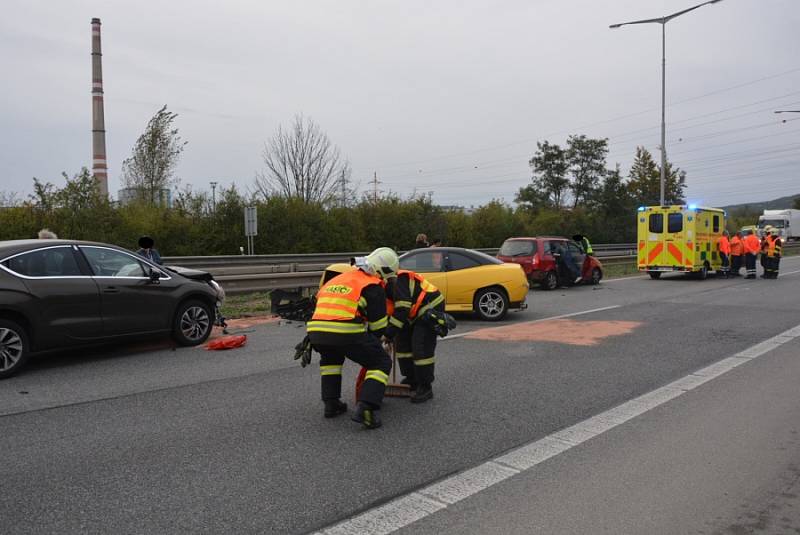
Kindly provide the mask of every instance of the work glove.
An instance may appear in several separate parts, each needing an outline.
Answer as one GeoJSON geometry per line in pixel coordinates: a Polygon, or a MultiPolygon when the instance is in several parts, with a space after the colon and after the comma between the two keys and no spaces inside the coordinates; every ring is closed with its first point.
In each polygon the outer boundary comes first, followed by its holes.
{"type": "Polygon", "coordinates": [[[307,334],[302,341],[295,346],[294,360],[300,360],[301,366],[303,368],[310,364],[312,355],[312,347],[310,338],[307,334]]]}

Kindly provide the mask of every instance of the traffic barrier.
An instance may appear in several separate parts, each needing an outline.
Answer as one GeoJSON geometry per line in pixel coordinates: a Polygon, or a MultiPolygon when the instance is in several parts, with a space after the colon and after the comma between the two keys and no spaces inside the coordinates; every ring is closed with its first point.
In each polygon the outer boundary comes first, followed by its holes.
{"type": "MultiPolygon", "coordinates": [[[[211,273],[229,294],[256,292],[282,288],[287,289],[296,289],[316,287],[326,266],[332,263],[347,262],[354,256],[363,256],[367,253],[330,253],[279,255],[256,255],[172,257],[164,257],[164,264],[203,270],[211,273]]],[[[601,244],[594,246],[595,254],[606,265],[635,264],[637,251],[634,244],[601,244]]],[[[796,254],[800,252],[800,242],[791,242],[784,245],[784,254],[796,254]]],[[[498,249],[477,249],[493,256],[497,253],[498,249]]]]}

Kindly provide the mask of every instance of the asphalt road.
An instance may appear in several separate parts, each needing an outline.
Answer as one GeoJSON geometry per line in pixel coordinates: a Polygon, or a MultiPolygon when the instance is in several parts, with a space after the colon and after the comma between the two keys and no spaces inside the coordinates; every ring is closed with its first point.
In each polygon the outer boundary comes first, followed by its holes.
{"type": "MultiPolygon", "coordinates": [[[[383,429],[367,432],[346,418],[322,419],[317,369],[302,369],[289,357],[303,332],[297,325],[268,324],[252,328],[247,347],[226,352],[168,348],[157,342],[133,349],[110,348],[39,358],[20,376],[0,382],[0,533],[137,533],[170,532],[302,533],[321,529],[556,432],[676,380],[800,324],[800,258],[786,258],[778,281],[660,279],[636,278],[552,292],[532,291],[529,310],[510,315],[511,330],[463,318],[454,334],[476,333],[439,342],[434,401],[416,407],[401,399],[386,400],[383,429]],[[552,334],[564,333],[565,344],[552,334]]],[[[450,507],[405,528],[407,532],[504,532],[493,520],[502,509],[490,496],[501,491],[509,497],[507,515],[517,514],[519,532],[533,532],[538,520],[511,509],[540,503],[523,499],[565,488],[590,471],[596,479],[595,493],[584,492],[586,510],[613,511],[601,486],[636,479],[623,473],[614,478],[612,455],[622,444],[636,461],[638,484],[672,488],[677,500],[686,489],[664,484],[673,468],[661,456],[693,456],[684,420],[706,428],[710,436],[703,445],[722,452],[730,440],[714,422],[719,413],[687,395],[541,464],[546,473],[521,474],[457,504],[479,520],[448,531],[450,507]],[[680,402],[685,418],[667,409],[680,402]],[[672,448],[657,439],[659,435],[674,439],[672,448]],[[649,423],[662,410],[664,420],[649,423]]],[[[707,384],[716,389],[720,408],[749,404],[737,394],[752,381],[746,372],[761,365],[753,362],[707,384]],[[716,387],[742,373],[739,389],[716,387]]],[[[757,473],[789,475],[790,455],[773,454],[754,464],[757,473]]],[[[776,368],[758,378],[759,391],[786,389],[791,370],[776,368]]],[[[638,533],[635,517],[648,509],[619,508],[630,529],[614,531],[638,533]]],[[[719,529],[737,525],[730,509],[715,508],[719,529]]],[[[356,366],[347,366],[344,399],[351,399],[356,366]]],[[[739,492],[736,498],[758,512],[759,497],[739,492]]],[[[753,458],[762,459],[755,440],[741,446],[753,458]]],[[[777,399],[761,399],[765,411],[784,409],[777,399]]],[[[797,421],[781,413],[774,421],[797,421]]],[[[572,515],[566,506],[560,509],[562,519],[572,515]]],[[[686,469],[687,477],[704,472],[686,469]]],[[[663,515],[668,521],[679,508],[663,515]]],[[[722,478],[722,486],[738,481],[722,478]]]]}

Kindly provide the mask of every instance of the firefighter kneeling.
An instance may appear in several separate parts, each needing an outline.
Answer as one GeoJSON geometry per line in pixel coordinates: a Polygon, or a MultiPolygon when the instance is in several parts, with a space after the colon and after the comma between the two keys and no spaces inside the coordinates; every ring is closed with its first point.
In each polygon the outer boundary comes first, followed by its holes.
{"type": "Polygon", "coordinates": [[[391,367],[391,358],[384,349],[380,340],[388,324],[385,286],[387,281],[395,276],[399,265],[397,254],[389,248],[379,248],[366,257],[358,259],[356,264],[359,269],[336,276],[325,284],[317,294],[317,303],[312,317],[306,326],[312,346],[321,354],[320,366],[322,398],[325,404],[324,417],[331,418],[346,412],[348,406],[340,400],[343,362],[348,358],[359,364],[367,370],[359,396],[356,410],[352,419],[369,429],[379,428],[382,423],[379,415],[391,367]]]}
{"type": "Polygon", "coordinates": [[[400,371],[404,377],[403,382],[411,387],[411,403],[421,403],[433,398],[432,383],[434,379],[435,355],[437,335],[445,336],[448,329],[454,327],[454,323],[444,311],[444,297],[435,286],[413,271],[399,270],[395,281],[390,284],[390,298],[393,302],[394,308],[386,334],[387,338],[394,339],[396,354],[400,371]]]}

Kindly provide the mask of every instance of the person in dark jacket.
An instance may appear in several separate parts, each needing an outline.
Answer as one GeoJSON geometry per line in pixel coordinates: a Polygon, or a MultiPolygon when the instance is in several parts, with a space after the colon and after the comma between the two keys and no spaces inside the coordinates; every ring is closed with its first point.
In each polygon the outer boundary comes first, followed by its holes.
{"type": "Polygon", "coordinates": [[[422,276],[412,271],[398,270],[396,279],[392,281],[390,298],[393,303],[393,310],[386,333],[386,338],[394,340],[398,365],[404,378],[403,382],[411,387],[411,403],[423,403],[433,397],[432,384],[434,380],[435,352],[437,337],[436,324],[431,315],[437,313],[443,318],[445,298],[437,288],[422,276]]]}

